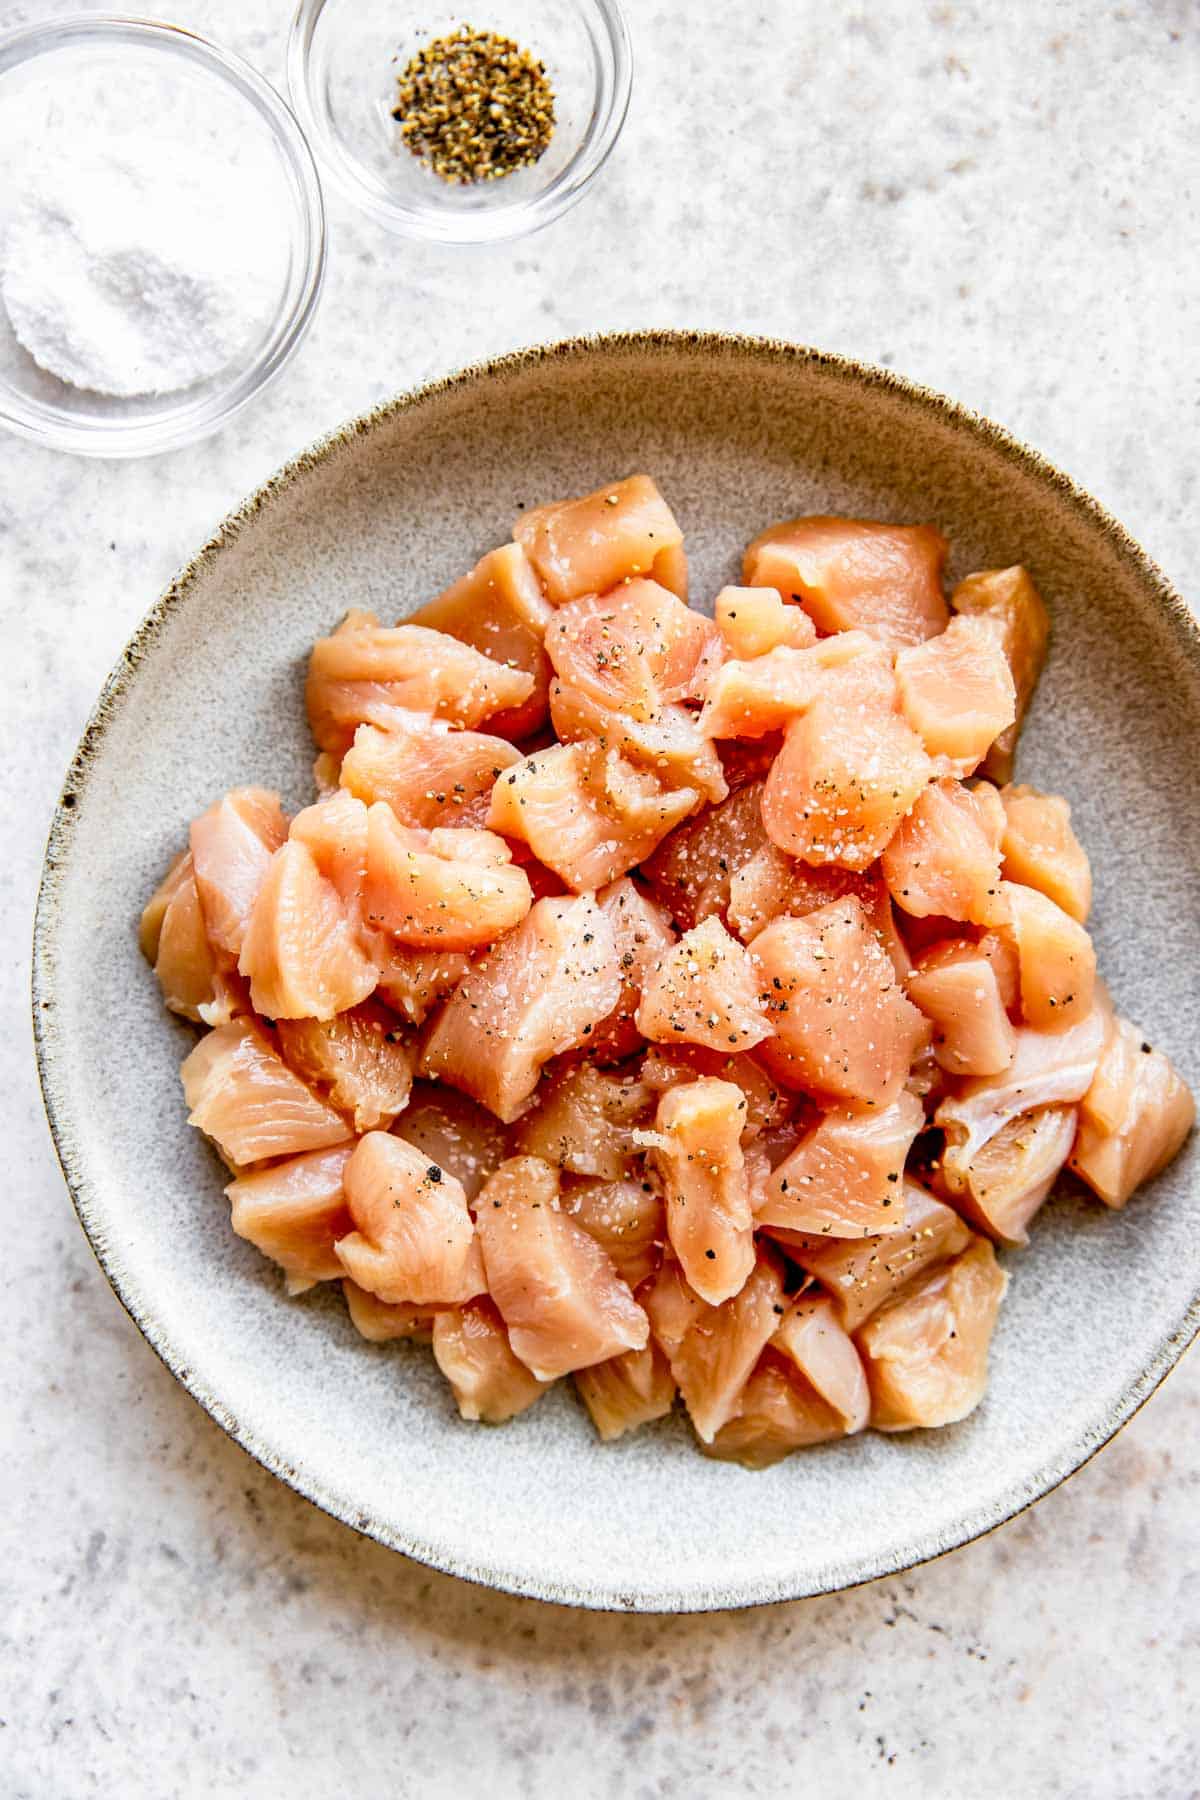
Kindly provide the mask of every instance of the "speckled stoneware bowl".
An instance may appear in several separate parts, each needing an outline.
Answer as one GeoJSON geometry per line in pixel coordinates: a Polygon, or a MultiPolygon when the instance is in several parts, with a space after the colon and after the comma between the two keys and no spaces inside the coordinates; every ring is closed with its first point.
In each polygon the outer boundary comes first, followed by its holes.
{"type": "Polygon", "coordinates": [[[985,421],[887,374],[800,349],[742,339],[655,334],[558,345],[477,368],[380,409],[306,452],[232,516],[156,605],[107,684],[72,767],[52,832],[37,926],[35,1004],[44,1090],[62,1162],[84,1227],[117,1293],[168,1366],[234,1438],[270,1469],[339,1519],[431,1565],[515,1592],[603,1608],[678,1610],[733,1606],[831,1590],[927,1559],[1002,1522],[1075,1470],[1145,1399],[1197,1329],[1200,1210],[1194,1145],[1121,1215],[1070,1192],[1045,1209],[1030,1250],[1004,1258],[1014,1278],[997,1333],[987,1402],[958,1428],[897,1438],[874,1435],[802,1454],[761,1475],[703,1459],[679,1417],[604,1449],[565,1382],[518,1422],[496,1430],[461,1424],[427,1350],[362,1343],[331,1291],[287,1300],[276,1270],[230,1232],[220,1165],[187,1124],[175,1069],[192,1033],[165,1013],[136,943],[135,918],[192,816],[234,783],[278,784],[293,807],[312,797],[301,680],[308,646],[353,603],[401,617],[506,537],[519,507],[644,467],[656,474],[685,528],[698,598],[736,575],[741,544],[767,520],[814,509],[939,523],[953,541],[953,574],[1022,560],[1031,568],[1054,613],[1054,649],[1022,747],[1021,773],[1069,795],[1098,880],[1094,932],[1117,1002],[1200,1079],[1200,796],[1193,770],[1200,725],[1200,645],[1186,608],[1124,531],[1065,478],[985,421]]]}

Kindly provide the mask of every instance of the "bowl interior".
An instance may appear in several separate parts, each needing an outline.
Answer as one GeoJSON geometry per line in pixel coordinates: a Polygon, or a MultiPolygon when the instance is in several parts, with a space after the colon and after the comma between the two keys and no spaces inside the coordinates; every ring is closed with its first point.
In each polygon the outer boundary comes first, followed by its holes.
{"type": "Polygon", "coordinates": [[[554,94],[555,128],[548,147],[538,161],[501,179],[471,184],[451,184],[424,167],[402,141],[394,112],[399,77],[417,51],[462,27],[464,14],[453,8],[383,0],[303,0],[293,33],[291,84],[294,103],[330,172],[348,195],[391,227],[454,242],[510,235],[546,221],[570,201],[603,160],[623,116],[628,81],[623,36],[610,0],[486,0],[464,17],[471,27],[509,38],[543,63],[554,94]]]}
{"type": "MultiPolygon", "coordinates": [[[[14,35],[0,43],[0,420],[28,435],[77,452],[110,455],[149,453],[200,436],[236,410],[287,358],[309,320],[323,268],[323,217],[315,169],[295,124],[274,92],[242,61],[173,26],[83,16],[14,35]],[[5,302],[10,265],[21,253],[17,231],[35,182],[50,180],[86,218],[95,218],[113,269],[131,265],[131,279],[159,280],[153,271],[139,275],[143,251],[158,244],[151,220],[170,195],[153,186],[124,214],[132,183],[155,177],[146,165],[145,134],[149,133],[168,158],[194,160],[217,190],[215,211],[192,224],[196,234],[220,232],[241,266],[244,291],[254,296],[246,332],[227,362],[185,386],[156,393],[112,394],[62,377],[62,366],[45,361],[55,331],[43,325],[41,346],[22,341],[5,302]],[[94,154],[100,138],[127,172],[115,173],[94,154]]],[[[77,266],[68,279],[92,290],[86,330],[107,313],[114,286],[77,266]]]]}
{"type": "Polygon", "coordinates": [[[656,473],[685,528],[697,597],[735,576],[741,544],[767,520],[812,509],[939,523],[953,540],[953,574],[1022,560],[1031,568],[1054,614],[1054,650],[1022,745],[1021,776],[1068,794],[1098,878],[1094,933],[1116,1001],[1196,1079],[1200,1078],[1200,796],[1190,771],[1200,716],[1196,635],[1126,539],[1045,468],[978,424],[890,379],[809,355],[726,340],[644,339],[533,352],[435,388],[332,440],[251,503],[187,571],[126,654],[84,744],[55,825],[41,912],[36,988],[46,1093],[81,1214],[119,1294],[180,1378],[256,1456],[334,1514],[430,1563],[513,1590],[600,1606],[666,1609],[727,1605],[817,1592],[905,1566],[995,1525],[1077,1466],[1147,1394],[1194,1329],[1200,1214],[1194,1145],[1121,1215],[1068,1191],[1046,1208],[1030,1251],[1004,1258],[1012,1274],[985,1405],[959,1428],[901,1439],[869,1435],[753,1475],[702,1458],[677,1419],[602,1449],[566,1385],[503,1430],[461,1425],[426,1350],[362,1344],[332,1293],[287,1300],[275,1270],[230,1232],[218,1161],[187,1126],[175,1068],[192,1034],[165,1014],[136,944],[135,918],[193,814],[233,783],[278,784],[293,807],[312,797],[301,690],[307,648],[352,603],[401,617],[507,535],[519,508],[641,467],[656,473]]]}

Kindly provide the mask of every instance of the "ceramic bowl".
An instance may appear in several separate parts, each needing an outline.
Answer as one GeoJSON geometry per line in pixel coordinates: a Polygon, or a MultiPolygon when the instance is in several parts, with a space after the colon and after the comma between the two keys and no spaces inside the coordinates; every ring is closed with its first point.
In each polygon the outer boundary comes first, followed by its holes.
{"type": "Polygon", "coordinates": [[[154,606],[105,687],[70,771],[51,835],[37,925],[34,983],[38,1046],[49,1116],[79,1216],[118,1295],[167,1365],[231,1435],[266,1466],[337,1518],[428,1564],[514,1592],[601,1608],[680,1610],[733,1606],[828,1591],[919,1562],[999,1524],[1076,1470],[1145,1399],[1197,1330],[1200,1211],[1195,1145],[1119,1215],[1070,1188],[1047,1206],[1028,1251],[1003,1257],[1014,1278],[996,1336],[988,1398],[968,1421],[947,1431],[856,1440],[803,1453],[760,1475],[704,1459],[679,1417],[602,1448],[567,1383],[503,1429],[463,1425],[426,1349],[362,1343],[333,1291],[288,1300],[276,1270],[229,1230],[223,1169],[186,1122],[176,1071],[192,1032],[165,1014],[136,942],[136,917],[194,814],[234,783],[279,784],[292,807],[312,797],[301,683],[308,646],[353,603],[400,617],[507,536],[520,507],[644,467],[656,474],[685,527],[697,596],[736,576],[741,544],[767,520],[815,509],[939,523],[953,542],[952,574],[1021,560],[1031,568],[1054,614],[1054,647],[1022,745],[1020,775],[1069,795],[1098,879],[1094,929],[1102,965],[1120,1007],[1200,1080],[1200,794],[1193,773],[1200,714],[1200,639],[1184,605],[1122,528],[1065,477],[985,420],[891,375],[804,349],[741,338],[656,334],[572,342],[513,355],[393,401],[306,451],[233,514],[154,606]]]}

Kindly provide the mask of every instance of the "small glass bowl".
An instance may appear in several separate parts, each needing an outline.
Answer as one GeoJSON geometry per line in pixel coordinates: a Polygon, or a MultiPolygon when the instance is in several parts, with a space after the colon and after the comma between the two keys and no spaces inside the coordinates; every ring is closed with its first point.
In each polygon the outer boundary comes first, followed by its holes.
{"type": "MultiPolygon", "coordinates": [[[[156,121],[177,144],[190,116],[215,133],[240,203],[247,179],[255,183],[252,226],[261,219],[263,317],[229,365],[178,391],[118,397],[74,385],[40,366],[17,339],[0,292],[0,425],[44,445],[86,455],[119,458],[159,453],[199,439],[225,423],[278,374],[298,346],[315,313],[325,268],[325,223],[320,184],[314,160],[291,112],[272,87],[243,60],[179,27],[91,11],[0,36],[0,281],[3,275],[7,225],[28,190],[29,171],[60,148],[85,181],[89,178],[89,139],[77,126],[81,94],[109,96],[118,123],[156,121]]],[[[197,154],[212,157],[201,139],[197,154]]]]}
{"type": "Polygon", "coordinates": [[[628,110],[633,70],[629,34],[618,0],[483,0],[460,13],[431,0],[300,0],[291,31],[288,62],[290,95],[297,114],[322,163],[345,194],[391,231],[443,243],[471,244],[500,241],[538,230],[578,201],[613,149],[628,110]],[[548,148],[536,163],[499,179],[468,185],[451,184],[424,168],[403,142],[392,112],[398,77],[416,50],[464,24],[510,37],[544,63],[555,97],[555,129],[548,148]]]}

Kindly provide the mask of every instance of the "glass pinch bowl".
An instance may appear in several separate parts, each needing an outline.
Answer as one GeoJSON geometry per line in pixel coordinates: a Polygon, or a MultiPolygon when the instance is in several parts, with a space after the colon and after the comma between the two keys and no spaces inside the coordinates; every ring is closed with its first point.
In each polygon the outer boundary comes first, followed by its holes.
{"type": "Polygon", "coordinates": [[[294,108],[323,167],[346,195],[391,231],[443,243],[492,243],[540,229],[579,200],[608,157],[625,121],[631,89],[631,51],[627,26],[617,0],[486,0],[464,12],[408,0],[300,0],[292,27],[287,67],[294,108]],[[464,25],[509,37],[543,63],[554,95],[555,127],[548,146],[538,161],[499,179],[456,185],[434,174],[406,147],[393,114],[399,76],[416,50],[464,25]]]}

